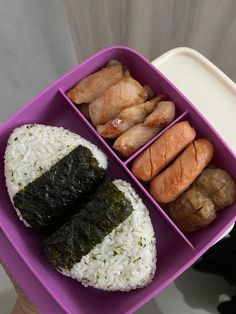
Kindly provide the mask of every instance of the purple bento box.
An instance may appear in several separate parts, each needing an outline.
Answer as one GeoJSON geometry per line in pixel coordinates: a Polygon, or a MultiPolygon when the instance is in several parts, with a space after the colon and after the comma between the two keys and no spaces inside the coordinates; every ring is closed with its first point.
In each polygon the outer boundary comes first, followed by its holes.
{"type": "Polygon", "coordinates": [[[44,91],[2,125],[0,129],[1,156],[0,173],[1,196],[0,201],[0,258],[7,267],[16,280],[44,314],[76,313],[97,314],[108,314],[132,313],[161,291],[199,258],[224,232],[235,221],[236,209],[236,204],[222,211],[219,216],[211,225],[204,229],[190,234],[184,234],[178,228],[150,195],[146,189],[131,173],[130,167],[134,158],[172,125],[181,120],[188,120],[197,132],[197,137],[203,137],[208,139],[214,144],[215,152],[212,164],[227,170],[236,179],[236,156],[206,120],[184,96],[148,61],[141,55],[130,48],[118,46],[103,50],[87,60],[65,75],[44,91]],[[92,288],[85,288],[79,282],[63,276],[53,269],[44,255],[38,237],[32,230],[28,229],[19,221],[8,196],[5,184],[4,171],[4,154],[8,137],[12,130],[18,126],[27,123],[38,123],[63,127],[81,135],[101,148],[107,155],[109,159],[109,166],[108,175],[114,178],[121,178],[130,182],[149,209],[157,240],[157,271],[151,284],[144,288],[128,292],[102,292],[92,288]],[[135,154],[126,160],[120,158],[106,141],[99,136],[93,127],[66,96],[66,92],[84,77],[104,66],[111,59],[117,59],[127,66],[134,77],[143,84],[149,84],[156,94],[166,94],[176,105],[177,112],[175,121],[166,128],[135,154]]]}

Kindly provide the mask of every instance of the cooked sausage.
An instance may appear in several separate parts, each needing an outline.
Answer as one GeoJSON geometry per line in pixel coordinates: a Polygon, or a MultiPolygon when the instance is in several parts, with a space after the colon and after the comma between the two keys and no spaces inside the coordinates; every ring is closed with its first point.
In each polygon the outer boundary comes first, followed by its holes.
{"type": "Polygon", "coordinates": [[[113,148],[120,152],[123,156],[128,157],[132,155],[134,153],[141,147],[154,137],[161,129],[160,127],[146,127],[141,123],[136,125],[135,125],[129,129],[117,138],[113,146],[113,148]]]}
{"type": "Polygon", "coordinates": [[[194,129],[190,125],[188,121],[183,121],[176,124],[169,129],[162,135],[149,147],[142,153],[136,158],[132,166],[132,171],[135,176],[143,181],[149,181],[152,179],[184,149],[188,145],[195,139],[196,133],[194,129]]]}
{"type": "Polygon", "coordinates": [[[89,103],[97,98],[102,96],[105,91],[111,86],[121,80],[123,76],[124,68],[121,63],[115,60],[110,61],[106,67],[96,72],[89,75],[83,79],[72,89],[66,95],[76,104],[89,103]]]}
{"type": "Polygon", "coordinates": [[[175,106],[173,102],[169,101],[161,101],[151,114],[148,115],[145,120],[144,123],[145,126],[150,126],[148,127],[157,126],[164,126],[168,124],[174,120],[175,114],[175,106]]]}
{"type": "Polygon", "coordinates": [[[136,124],[143,122],[145,118],[149,113],[153,111],[153,110],[160,101],[166,97],[164,95],[160,95],[150,100],[135,106],[129,107],[120,112],[116,117],[109,121],[104,125],[99,125],[97,126],[97,130],[102,137],[107,138],[116,138],[119,136],[131,127],[136,124]]]}
{"type": "Polygon", "coordinates": [[[160,203],[168,203],[175,200],[181,194],[187,189],[200,174],[204,168],[205,168],[212,158],[214,149],[212,144],[208,141],[204,139],[200,139],[191,143],[174,162],[165,170],[162,173],[152,180],[150,187],[152,196],[160,203]]]}
{"type": "Polygon", "coordinates": [[[117,83],[106,90],[104,94],[100,97],[90,103],[89,107],[89,111],[90,117],[94,125],[99,125],[104,124],[116,116],[124,109],[132,106],[137,105],[143,102],[147,99],[148,95],[140,83],[131,77],[125,77],[117,83]]]}

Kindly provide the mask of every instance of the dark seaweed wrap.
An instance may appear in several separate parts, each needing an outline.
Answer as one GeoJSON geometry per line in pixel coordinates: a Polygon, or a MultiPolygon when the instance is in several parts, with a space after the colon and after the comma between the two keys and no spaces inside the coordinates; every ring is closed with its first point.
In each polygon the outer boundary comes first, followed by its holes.
{"type": "Polygon", "coordinates": [[[65,269],[70,270],[74,264],[79,262],[83,256],[88,254],[94,246],[101,242],[111,231],[126,219],[131,214],[133,209],[131,203],[119,189],[110,181],[106,179],[90,197],[87,203],[82,205],[79,202],[75,205],[77,212],[67,223],[62,226],[55,232],[43,241],[45,252],[51,263],[58,269],[65,269]]]}
{"type": "Polygon", "coordinates": [[[80,199],[92,189],[99,181],[103,179],[106,170],[100,167],[97,161],[89,149],[80,145],[54,165],[46,172],[41,176],[30,183],[22,190],[17,193],[13,199],[15,208],[18,208],[23,218],[30,224],[32,228],[39,229],[45,228],[51,223],[69,214],[70,208],[75,202],[76,200],[80,199]]]}

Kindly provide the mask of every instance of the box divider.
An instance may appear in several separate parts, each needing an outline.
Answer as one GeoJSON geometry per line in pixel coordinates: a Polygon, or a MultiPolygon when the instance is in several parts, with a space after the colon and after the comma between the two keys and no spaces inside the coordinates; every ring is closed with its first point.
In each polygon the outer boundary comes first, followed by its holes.
{"type": "MultiPolygon", "coordinates": [[[[92,135],[96,137],[99,142],[103,147],[107,149],[111,156],[117,160],[117,161],[125,171],[128,176],[131,180],[145,195],[154,206],[163,218],[164,221],[173,229],[177,236],[178,236],[192,249],[196,249],[193,245],[188,239],[173,222],[161,207],[151,196],[148,192],[142,185],[135,177],[131,172],[124,162],[119,158],[113,150],[106,142],[97,132],[93,127],[83,115],[76,107],[67,96],[62,89],[59,89],[59,91],[66,100],[67,100],[68,104],[78,117],[81,121],[88,129],[92,135]]],[[[170,124],[170,127],[175,123],[184,117],[187,113],[187,111],[186,111],[170,124]]],[[[165,130],[167,129],[166,127],[165,130]]]]}
{"type": "Polygon", "coordinates": [[[154,142],[167,130],[173,126],[175,124],[185,117],[188,113],[188,111],[186,110],[178,117],[174,120],[168,125],[160,132],[155,136],[147,143],[143,146],[136,152],[130,157],[126,160],[124,162],[125,165],[127,165],[132,161],[141,153],[154,142]]]}

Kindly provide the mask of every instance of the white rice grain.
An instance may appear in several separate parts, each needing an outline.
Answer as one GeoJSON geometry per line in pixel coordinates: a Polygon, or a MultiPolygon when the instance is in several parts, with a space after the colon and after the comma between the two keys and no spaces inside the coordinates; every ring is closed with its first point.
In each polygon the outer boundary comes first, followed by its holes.
{"type": "MultiPolygon", "coordinates": [[[[80,136],[61,127],[55,127],[36,124],[27,124],[19,127],[13,130],[8,140],[7,147],[5,153],[5,170],[6,184],[12,203],[14,195],[34,180],[39,177],[48,170],[61,159],[67,155],[79,145],[87,147],[98,161],[100,167],[106,169],[107,167],[107,158],[104,153],[93,144],[80,136]]],[[[29,225],[22,217],[19,210],[16,209],[17,214],[27,227],[29,225]]]]}
{"type": "Polygon", "coordinates": [[[155,273],[156,267],[156,242],[154,233],[148,210],[140,198],[133,189],[130,184],[122,180],[115,180],[114,183],[125,195],[131,202],[133,207],[133,211],[131,215],[108,235],[104,238],[103,242],[95,246],[87,255],[82,258],[80,262],[75,264],[71,270],[60,270],[63,274],[78,280],[85,286],[92,286],[99,289],[110,291],[127,291],[145,286],[150,283],[155,273]]]}

